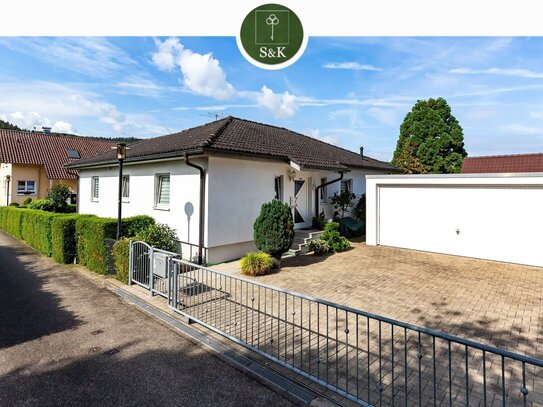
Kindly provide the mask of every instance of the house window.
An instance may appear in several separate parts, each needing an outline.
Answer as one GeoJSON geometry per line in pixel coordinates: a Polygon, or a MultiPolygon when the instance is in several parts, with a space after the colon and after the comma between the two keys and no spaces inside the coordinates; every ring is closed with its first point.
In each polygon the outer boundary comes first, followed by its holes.
{"type": "Polygon", "coordinates": [[[125,198],[129,198],[130,190],[130,176],[128,175],[124,175],[122,181],[122,197],[125,198]]]}
{"type": "Polygon", "coordinates": [[[277,200],[282,201],[283,199],[283,177],[281,176],[277,176],[276,178],[275,176],[274,186],[274,190],[275,194],[274,195],[274,199],[277,200]]]}
{"type": "Polygon", "coordinates": [[[347,191],[352,192],[352,179],[348,179],[350,180],[342,180],[341,183],[341,192],[347,191]]]}
{"type": "Polygon", "coordinates": [[[156,177],[155,207],[169,207],[170,199],[170,174],[157,174],[156,177]]]}
{"type": "Polygon", "coordinates": [[[92,177],[91,184],[91,199],[94,200],[98,200],[99,196],[99,177],[92,177]]]}
{"type": "MultiPolygon", "coordinates": [[[[322,202],[326,202],[327,200],[327,186],[323,186],[320,190],[320,201],[322,202]]],[[[327,183],[327,178],[321,178],[321,185],[323,185],[327,183]]]]}
{"type": "Polygon", "coordinates": [[[17,194],[20,195],[33,195],[36,193],[35,188],[35,181],[18,181],[17,186],[17,194]]]}

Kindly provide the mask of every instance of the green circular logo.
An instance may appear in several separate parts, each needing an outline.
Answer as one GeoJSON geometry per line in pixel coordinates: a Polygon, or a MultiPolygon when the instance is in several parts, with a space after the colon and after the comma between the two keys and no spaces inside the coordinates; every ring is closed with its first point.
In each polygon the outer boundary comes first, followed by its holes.
{"type": "Polygon", "coordinates": [[[300,20],[296,14],[287,7],[277,4],[266,4],[253,9],[245,18],[242,24],[239,36],[237,40],[241,52],[250,62],[259,67],[266,69],[281,69],[294,63],[303,53],[307,44],[307,39],[304,35],[304,31],[300,20]]]}

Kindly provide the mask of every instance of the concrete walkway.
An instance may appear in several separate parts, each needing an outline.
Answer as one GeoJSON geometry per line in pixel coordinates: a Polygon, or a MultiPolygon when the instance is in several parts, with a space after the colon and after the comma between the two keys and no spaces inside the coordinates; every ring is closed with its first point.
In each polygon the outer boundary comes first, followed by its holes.
{"type": "Polygon", "coordinates": [[[84,278],[68,267],[59,265],[37,254],[26,246],[0,231],[0,406],[124,405],[229,406],[280,406],[291,405],[288,401],[239,372],[154,320],[121,301],[116,295],[84,278]]]}

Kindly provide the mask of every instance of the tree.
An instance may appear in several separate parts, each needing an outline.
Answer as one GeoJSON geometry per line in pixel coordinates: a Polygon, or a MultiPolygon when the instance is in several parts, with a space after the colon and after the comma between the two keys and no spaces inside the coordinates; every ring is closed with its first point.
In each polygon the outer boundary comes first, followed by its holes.
{"type": "Polygon", "coordinates": [[[6,121],[0,120],[0,129],[17,130],[22,130],[17,126],[12,124],[6,121]]]}
{"type": "Polygon", "coordinates": [[[61,213],[65,211],[68,204],[67,202],[71,194],[71,189],[67,185],[61,184],[56,184],[50,188],[47,192],[46,199],[51,201],[53,212],[57,212],[61,213]]]}
{"type": "Polygon", "coordinates": [[[339,193],[335,192],[333,196],[330,199],[330,203],[333,205],[334,209],[340,213],[342,218],[344,217],[347,212],[351,210],[354,205],[354,200],[356,196],[353,192],[346,190],[339,193]]]}
{"type": "Polygon", "coordinates": [[[277,200],[263,204],[259,215],[255,221],[253,227],[254,232],[253,235],[256,247],[260,250],[271,255],[275,259],[274,264],[276,267],[280,267],[280,261],[282,253],[286,252],[291,248],[294,238],[294,224],[291,210],[289,206],[277,200]]]}
{"type": "Polygon", "coordinates": [[[464,148],[463,130],[458,121],[451,113],[451,109],[444,98],[419,100],[405,118],[400,127],[400,133],[392,163],[393,164],[409,173],[460,173],[463,161],[467,154],[464,148]]]}

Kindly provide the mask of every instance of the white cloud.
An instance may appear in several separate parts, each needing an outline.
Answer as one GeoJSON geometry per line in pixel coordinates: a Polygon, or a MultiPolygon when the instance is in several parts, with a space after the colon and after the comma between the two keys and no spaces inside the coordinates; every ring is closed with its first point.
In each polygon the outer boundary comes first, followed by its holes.
{"type": "Polygon", "coordinates": [[[23,53],[51,65],[93,77],[104,77],[115,71],[123,70],[136,63],[124,51],[105,38],[87,37],[78,37],[74,38],[64,37],[55,38],[45,37],[5,37],[0,40],[1,44],[15,51],[23,53]]]}
{"type": "Polygon", "coordinates": [[[77,134],[77,131],[75,131],[72,124],[64,121],[56,121],[52,127],[52,131],[54,132],[72,134],[77,134]]]}
{"type": "Polygon", "coordinates": [[[33,130],[40,130],[44,127],[51,127],[53,132],[72,134],[77,134],[77,131],[74,129],[72,124],[68,122],[60,120],[53,123],[49,118],[45,117],[42,118],[37,112],[25,112],[17,111],[7,115],[3,113],[0,117],[24,129],[33,130]]]}
{"type": "Polygon", "coordinates": [[[256,99],[259,104],[273,114],[276,119],[285,119],[292,118],[295,114],[297,109],[296,96],[291,94],[288,92],[280,93],[276,93],[271,89],[264,85],[261,90],[256,99]]]}
{"type": "Polygon", "coordinates": [[[382,69],[369,64],[362,64],[358,62],[352,61],[347,62],[330,62],[323,65],[324,68],[331,69],[355,70],[372,71],[382,71],[382,69]]]}
{"type": "Polygon", "coordinates": [[[496,75],[518,77],[522,78],[537,79],[543,78],[543,72],[539,72],[525,69],[509,68],[497,68],[493,67],[493,68],[482,69],[462,68],[451,69],[449,72],[454,74],[473,75],[496,75]]]}
{"type": "Polygon", "coordinates": [[[341,141],[338,137],[329,135],[321,135],[320,130],[318,129],[310,129],[312,128],[305,130],[305,134],[309,136],[316,139],[336,146],[341,146],[341,141]]]}
{"type": "Polygon", "coordinates": [[[399,124],[398,121],[398,111],[392,109],[377,107],[373,107],[368,110],[368,114],[375,119],[381,123],[387,125],[395,125],[399,124]]]}
{"type": "Polygon", "coordinates": [[[230,99],[236,96],[236,91],[234,87],[226,81],[226,75],[220,65],[219,61],[213,57],[211,53],[205,54],[196,53],[186,48],[180,43],[178,39],[171,38],[162,42],[156,39],[157,50],[152,57],[152,61],[159,69],[169,71],[173,70],[176,66],[179,67],[183,75],[183,81],[186,87],[193,93],[197,95],[212,97],[217,100],[225,100],[230,99]]]}
{"type": "Polygon", "coordinates": [[[501,132],[513,135],[524,136],[543,135],[543,128],[539,127],[533,127],[522,124],[513,124],[500,127],[501,132]]]}

